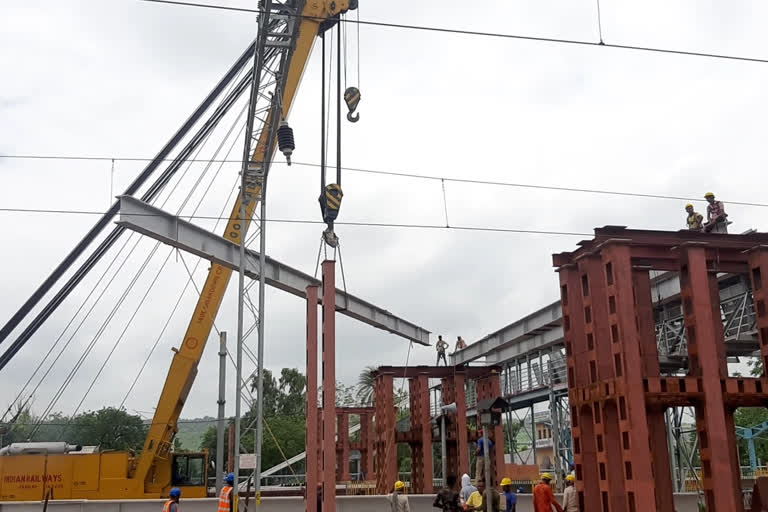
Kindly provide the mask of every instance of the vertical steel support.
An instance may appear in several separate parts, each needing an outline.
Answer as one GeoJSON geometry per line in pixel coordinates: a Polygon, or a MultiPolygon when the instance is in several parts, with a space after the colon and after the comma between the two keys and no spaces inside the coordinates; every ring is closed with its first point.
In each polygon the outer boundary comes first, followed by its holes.
{"type": "Polygon", "coordinates": [[[219,384],[217,420],[216,468],[216,495],[218,496],[223,485],[224,463],[225,410],[226,384],[226,357],[227,353],[226,332],[222,331],[220,334],[219,363],[219,384]]]}
{"type": "Polygon", "coordinates": [[[739,511],[744,510],[739,481],[740,470],[735,449],[735,428],[732,413],[726,411],[721,379],[727,378],[727,366],[724,350],[722,321],[720,316],[719,297],[716,275],[708,273],[705,249],[701,246],[689,245],[683,248],[683,265],[680,272],[681,296],[684,311],[689,353],[689,366],[691,374],[700,377],[705,399],[696,408],[697,427],[699,434],[702,469],[702,483],[708,510],[739,511]]]}
{"type": "Polygon", "coordinates": [[[447,485],[447,453],[446,430],[446,418],[445,413],[441,412],[440,417],[441,445],[441,475],[443,483],[443,487],[447,485]]]}
{"type": "Polygon", "coordinates": [[[411,453],[411,492],[421,494],[431,494],[433,485],[433,477],[432,436],[431,432],[428,375],[423,373],[409,379],[409,389],[411,424],[410,430],[413,435],[409,441],[411,453]]]}
{"type": "Polygon", "coordinates": [[[349,465],[350,451],[349,428],[349,414],[342,412],[337,412],[337,427],[338,431],[337,436],[338,439],[336,444],[337,448],[337,481],[342,482],[347,482],[351,480],[349,465]]]}
{"type": "Polygon", "coordinates": [[[322,337],[323,395],[323,458],[322,462],[323,474],[323,512],[335,512],[336,476],[336,464],[335,439],[336,435],[335,376],[335,260],[325,260],[322,264],[322,281],[323,291],[322,312],[323,316],[322,337]]]}
{"type": "Polygon", "coordinates": [[[371,415],[368,413],[364,413],[360,415],[361,435],[360,433],[361,447],[361,471],[364,475],[364,480],[371,480],[374,469],[374,437],[372,434],[372,426],[371,415]]]}
{"type": "Polygon", "coordinates": [[[319,463],[318,456],[318,332],[318,316],[317,312],[318,294],[318,286],[313,285],[306,288],[306,377],[307,384],[306,399],[306,497],[305,512],[317,512],[318,472],[319,463]]]}
{"type": "Polygon", "coordinates": [[[455,420],[456,430],[456,443],[458,455],[458,467],[462,470],[470,467],[469,445],[468,437],[467,418],[466,385],[466,376],[461,373],[456,373],[453,378],[454,394],[455,392],[454,400],[457,406],[456,421],[455,420]]]}
{"type": "Polygon", "coordinates": [[[384,494],[390,490],[397,478],[397,448],[395,440],[395,427],[394,384],[394,378],[392,374],[380,374],[376,377],[375,386],[375,400],[376,458],[376,494],[384,494]]]}

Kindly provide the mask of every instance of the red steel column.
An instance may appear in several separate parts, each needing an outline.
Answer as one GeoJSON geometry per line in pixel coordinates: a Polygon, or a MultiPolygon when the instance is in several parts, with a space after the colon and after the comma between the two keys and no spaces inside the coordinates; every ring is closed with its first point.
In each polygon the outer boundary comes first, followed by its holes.
{"type": "Polygon", "coordinates": [[[312,285],[306,288],[307,305],[306,318],[306,380],[307,384],[306,397],[306,499],[305,507],[307,512],[317,512],[317,493],[318,473],[316,469],[318,465],[318,427],[317,388],[318,382],[317,353],[318,335],[317,331],[318,319],[317,310],[318,286],[312,285]]]}
{"type": "Polygon", "coordinates": [[[395,427],[394,382],[392,374],[380,374],[376,377],[375,386],[375,396],[376,464],[376,494],[384,494],[389,492],[397,479],[397,448],[395,440],[395,427]]]}
{"type": "MultiPolygon", "coordinates": [[[[652,469],[656,499],[656,510],[662,512],[674,512],[673,497],[674,490],[669,456],[666,420],[664,408],[660,407],[649,408],[646,401],[646,413],[651,451],[652,469]]],[[[642,374],[646,377],[660,377],[659,358],[655,332],[655,321],[652,300],[650,276],[647,269],[643,270],[635,269],[633,273],[634,292],[636,299],[636,313],[639,341],[639,349],[642,360],[642,374]]],[[[628,378],[631,373],[629,369],[630,361],[628,356],[626,361],[628,378]]]]}
{"type": "MultiPolygon", "coordinates": [[[[656,507],[659,501],[656,496],[649,428],[645,400],[643,365],[640,346],[644,337],[639,331],[640,311],[645,312],[644,320],[652,312],[649,281],[633,270],[629,245],[613,243],[602,251],[602,271],[605,276],[608,307],[609,350],[617,380],[624,385],[618,391],[617,430],[605,439],[609,453],[615,449],[619,453],[618,466],[609,470],[617,478],[622,479],[626,493],[620,498],[627,510],[644,510],[675,511],[671,492],[661,507],[656,507]],[[636,281],[646,290],[636,290],[634,285],[636,281]]],[[[654,446],[652,450],[667,453],[666,434],[660,440],[663,444],[654,446]]],[[[609,414],[605,413],[606,426],[611,426],[609,414]]],[[[654,330],[649,334],[655,338],[654,330]]]]}
{"type": "Polygon", "coordinates": [[[336,435],[335,378],[335,260],[325,260],[322,264],[322,275],[323,297],[322,307],[323,313],[322,341],[323,389],[323,459],[322,463],[323,473],[323,512],[335,512],[336,476],[336,463],[335,440],[336,435]]]}
{"type": "Polygon", "coordinates": [[[454,396],[457,409],[455,421],[456,435],[456,443],[458,454],[458,461],[457,476],[466,471],[471,475],[473,472],[469,466],[470,464],[467,419],[466,390],[466,376],[461,373],[456,373],[453,378],[454,388],[454,396]]]}
{"type": "Polygon", "coordinates": [[[360,433],[361,457],[361,471],[364,475],[363,480],[371,480],[373,475],[373,470],[374,466],[373,462],[374,450],[373,436],[371,430],[372,425],[370,413],[364,413],[360,415],[360,433]]]}
{"type": "Polygon", "coordinates": [[[697,372],[703,386],[704,400],[696,408],[702,466],[702,482],[708,511],[743,511],[742,492],[737,482],[740,472],[734,445],[729,444],[728,426],[733,423],[727,417],[721,380],[727,377],[727,369],[719,306],[719,298],[716,278],[711,279],[707,269],[707,260],[704,246],[688,245],[683,248],[683,263],[680,274],[680,282],[692,375],[697,372]]]}
{"type": "Polygon", "coordinates": [[[768,247],[764,246],[760,246],[750,251],[749,256],[750,280],[751,278],[755,313],[756,315],[756,325],[759,335],[762,360],[764,371],[763,384],[763,388],[766,389],[765,375],[768,370],[768,310],[767,306],[768,302],[768,247]]]}
{"type": "Polygon", "coordinates": [[[338,454],[337,481],[347,482],[351,480],[349,466],[350,450],[349,427],[349,416],[346,412],[337,413],[338,437],[337,447],[339,447],[338,454]]]}
{"type": "Polygon", "coordinates": [[[415,433],[416,442],[411,444],[412,450],[412,460],[411,473],[412,492],[416,494],[431,494],[433,490],[433,461],[430,407],[429,380],[427,374],[421,374],[416,377],[409,379],[409,385],[411,408],[411,431],[415,433]]]}

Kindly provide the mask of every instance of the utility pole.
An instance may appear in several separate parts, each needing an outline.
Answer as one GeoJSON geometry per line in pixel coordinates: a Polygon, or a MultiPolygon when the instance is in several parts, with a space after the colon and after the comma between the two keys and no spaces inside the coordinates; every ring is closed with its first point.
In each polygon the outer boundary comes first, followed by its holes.
{"type": "Polygon", "coordinates": [[[225,420],[224,422],[225,408],[226,372],[226,356],[227,352],[226,339],[226,332],[220,332],[219,367],[219,387],[217,425],[216,464],[216,493],[218,497],[223,485],[224,461],[224,438],[225,420]]]}

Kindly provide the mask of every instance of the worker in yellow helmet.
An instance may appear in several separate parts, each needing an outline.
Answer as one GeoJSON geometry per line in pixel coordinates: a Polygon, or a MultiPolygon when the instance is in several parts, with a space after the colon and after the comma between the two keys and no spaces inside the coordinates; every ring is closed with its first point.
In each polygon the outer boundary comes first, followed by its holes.
{"type": "Polygon", "coordinates": [[[543,473],[541,476],[541,482],[534,487],[533,495],[534,512],[552,512],[552,507],[553,505],[558,512],[563,512],[563,509],[555,499],[553,491],[550,485],[553,477],[548,473],[543,473]]]}
{"type": "Polygon", "coordinates": [[[724,204],[720,201],[715,201],[715,195],[711,192],[705,193],[705,198],[708,202],[707,211],[707,222],[704,226],[704,231],[709,232],[720,233],[727,234],[728,216],[724,209],[724,204]]]}
{"type": "Polygon", "coordinates": [[[688,229],[692,231],[703,231],[703,215],[699,213],[694,211],[693,205],[689,203],[685,205],[685,210],[687,213],[687,217],[686,221],[688,229]]]}
{"type": "Polygon", "coordinates": [[[510,478],[504,477],[500,484],[502,488],[502,493],[506,501],[506,512],[516,512],[517,495],[512,491],[512,482],[510,478]]]}
{"type": "Polygon", "coordinates": [[[387,500],[390,502],[391,512],[410,512],[409,502],[407,496],[404,495],[405,486],[404,482],[397,480],[394,485],[394,491],[386,496],[387,500]]]}
{"type": "Polygon", "coordinates": [[[578,497],[574,484],[576,479],[574,475],[570,474],[566,476],[566,488],[563,495],[563,509],[567,512],[579,512],[578,497]]]}

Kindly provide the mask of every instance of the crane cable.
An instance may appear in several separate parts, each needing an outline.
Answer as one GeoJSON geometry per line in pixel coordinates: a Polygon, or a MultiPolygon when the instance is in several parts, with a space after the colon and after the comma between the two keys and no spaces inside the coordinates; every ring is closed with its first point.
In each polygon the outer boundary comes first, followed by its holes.
{"type": "MultiPolygon", "coordinates": [[[[114,317],[127,296],[133,288],[160,244],[157,242],[150,255],[146,258],[139,271],[130,284],[118,303],[113,309],[75,366],[70,372],[65,380],[46,408],[46,412],[42,415],[39,424],[46,417],[58,401],[72,381],[82,365],[114,317]]],[[[229,130],[216,149],[213,156],[200,175],[177,210],[177,215],[179,215],[199,186],[205,176],[211,170],[212,162],[218,155],[245,111],[241,111],[233,123],[229,130]]],[[[125,333],[130,325],[130,320],[102,365],[76,409],[77,412],[92,389],[112,355],[122,340],[125,333]]],[[[132,318],[134,317],[144,302],[157,279],[164,269],[173,251],[171,250],[152,281],[149,288],[134,312],[132,318]]],[[[185,178],[192,166],[190,161],[174,186],[170,188],[169,193],[160,207],[164,207],[180,184],[185,178]]],[[[224,165],[220,164],[214,178],[198,202],[194,212],[199,208],[206,196],[211,185],[224,165]]],[[[197,149],[195,159],[210,140],[210,131],[197,149]]],[[[32,430],[31,436],[38,430],[39,426],[32,430]]],[[[133,249],[138,246],[139,240],[133,249]]],[[[93,310],[93,306],[89,312],[93,310]]],[[[80,325],[85,321],[86,317],[80,325]]]]}

